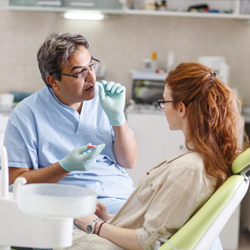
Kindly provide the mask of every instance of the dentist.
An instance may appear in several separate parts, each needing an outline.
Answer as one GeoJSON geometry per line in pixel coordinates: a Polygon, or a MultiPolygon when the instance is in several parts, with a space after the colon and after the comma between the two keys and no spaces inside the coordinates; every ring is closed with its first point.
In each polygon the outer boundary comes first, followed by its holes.
{"type": "Polygon", "coordinates": [[[28,183],[59,183],[83,186],[93,190],[97,193],[99,201],[105,203],[110,213],[116,213],[131,194],[133,190],[133,184],[125,169],[134,167],[137,160],[137,145],[134,137],[125,119],[124,110],[126,89],[118,83],[104,81],[100,83],[96,82],[96,71],[99,67],[100,61],[91,56],[88,50],[89,43],[81,34],[55,33],[48,36],[38,51],[37,58],[41,76],[46,86],[21,102],[15,107],[10,116],[5,135],[4,143],[8,152],[10,184],[19,176],[25,177],[28,183]],[[91,151],[86,146],[90,144],[98,146],[91,151]]]}

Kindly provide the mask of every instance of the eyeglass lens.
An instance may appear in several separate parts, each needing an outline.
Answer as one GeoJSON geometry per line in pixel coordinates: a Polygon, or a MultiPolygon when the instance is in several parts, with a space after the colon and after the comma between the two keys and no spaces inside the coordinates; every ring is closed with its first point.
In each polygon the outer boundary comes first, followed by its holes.
{"type": "Polygon", "coordinates": [[[92,68],[96,71],[99,67],[100,63],[99,61],[95,61],[92,63],[91,70],[92,68]]]}
{"type": "Polygon", "coordinates": [[[95,60],[94,58],[91,62],[90,66],[89,69],[86,69],[85,69],[79,73],[78,78],[83,79],[84,79],[88,76],[89,72],[89,71],[90,68],[91,72],[93,68],[95,72],[99,67],[100,63],[100,62],[95,60]]]}
{"type": "Polygon", "coordinates": [[[165,101],[163,99],[159,99],[158,102],[159,107],[162,109],[164,109],[165,105],[165,103],[161,101],[165,101]]]}
{"type": "Polygon", "coordinates": [[[165,103],[159,103],[160,108],[163,109],[164,109],[165,105],[165,103]]]}

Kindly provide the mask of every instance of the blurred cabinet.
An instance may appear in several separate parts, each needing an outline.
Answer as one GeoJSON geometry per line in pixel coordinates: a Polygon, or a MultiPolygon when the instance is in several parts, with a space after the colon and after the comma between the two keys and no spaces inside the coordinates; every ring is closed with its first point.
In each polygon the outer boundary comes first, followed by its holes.
{"type": "MultiPolygon", "coordinates": [[[[249,189],[241,204],[241,219],[244,227],[250,232],[250,191],[249,189]]],[[[248,115],[249,116],[245,116],[245,129],[246,133],[250,139],[250,116],[248,115]]],[[[249,171],[248,173],[248,177],[250,175],[249,171]]]]}
{"type": "Polygon", "coordinates": [[[167,72],[166,74],[160,74],[152,72],[148,72],[132,71],[132,98],[136,103],[147,104],[151,104],[153,103],[162,97],[164,91],[165,83],[166,85],[165,80],[167,76],[167,72]]]}
{"type": "Polygon", "coordinates": [[[151,104],[162,97],[163,91],[164,93],[165,82],[161,82],[144,80],[135,80],[133,81],[132,94],[132,99],[137,103],[151,104]]]}
{"type": "Polygon", "coordinates": [[[241,218],[243,225],[243,227],[247,229],[250,233],[250,191],[249,189],[241,204],[241,218]]]}
{"type": "Polygon", "coordinates": [[[238,0],[233,1],[229,0],[209,0],[203,1],[201,0],[185,1],[167,0],[167,11],[163,10],[158,11],[150,10],[144,10],[143,8],[145,0],[134,0],[136,6],[140,8],[136,9],[129,10],[126,12],[141,15],[160,15],[179,16],[200,17],[223,18],[238,18],[249,19],[249,15],[242,15],[241,7],[242,5],[242,1],[238,0]],[[212,12],[190,12],[186,11],[192,6],[203,5],[207,4],[209,8],[212,12]],[[219,13],[215,12],[219,11],[219,13]]]}
{"type": "Polygon", "coordinates": [[[67,0],[63,0],[63,6],[72,9],[76,9],[83,8],[91,10],[108,9],[112,10],[113,9],[120,10],[123,8],[122,1],[116,0],[101,0],[103,1],[97,0],[73,0],[69,1],[67,0]]]}
{"type": "Polygon", "coordinates": [[[103,1],[97,0],[8,0],[7,3],[7,7],[11,9],[15,9],[38,10],[64,11],[69,10],[111,10],[122,10],[124,6],[125,1],[121,0],[101,0],[103,1]]]}
{"type": "MultiPolygon", "coordinates": [[[[95,11],[99,11],[104,13],[115,14],[139,15],[160,16],[168,16],[191,17],[216,18],[243,19],[250,19],[250,15],[245,13],[242,7],[245,0],[234,0],[236,1],[228,0],[206,0],[205,2],[201,0],[185,1],[167,0],[168,10],[161,11],[138,9],[129,9],[126,4],[127,0],[5,0],[7,3],[7,8],[14,10],[48,11],[63,12],[70,10],[95,11]],[[210,9],[220,10],[220,13],[194,12],[188,12],[187,10],[189,6],[203,4],[209,4],[210,9]]],[[[133,0],[136,1],[141,1],[144,7],[144,0],[133,0]]]]}
{"type": "Polygon", "coordinates": [[[53,7],[57,7],[62,5],[62,0],[9,0],[8,3],[9,6],[22,7],[53,7]]]}
{"type": "Polygon", "coordinates": [[[127,171],[133,180],[135,188],[144,175],[145,176],[147,172],[157,165],[163,160],[182,149],[185,145],[184,136],[181,131],[170,131],[165,115],[162,111],[150,111],[142,110],[141,113],[136,111],[127,111],[126,113],[127,121],[135,136],[138,146],[138,161],[135,168],[127,171]]]}
{"type": "MultiPolygon", "coordinates": [[[[104,13],[142,15],[167,16],[203,17],[218,18],[248,19],[250,19],[250,14],[240,14],[245,12],[241,10],[242,8],[242,3],[244,0],[240,1],[240,0],[231,1],[233,0],[220,0],[216,1],[212,0],[206,0],[205,2],[201,0],[185,1],[168,0],[167,3],[168,10],[160,11],[139,9],[129,9],[126,4],[128,2],[125,0],[6,0],[8,9],[19,10],[48,11],[52,11],[63,12],[69,10],[84,10],[82,11],[91,10],[96,10],[100,11],[104,13]],[[219,13],[191,12],[187,11],[188,7],[195,5],[204,4],[204,3],[208,4],[210,9],[216,9],[222,11],[219,13]]],[[[139,5],[144,6],[144,0],[132,0],[135,2],[141,1],[143,3],[139,5]]]]}
{"type": "Polygon", "coordinates": [[[240,206],[238,206],[226,224],[220,234],[220,239],[222,244],[223,250],[236,250],[238,249],[239,241],[240,223],[240,206]]]}

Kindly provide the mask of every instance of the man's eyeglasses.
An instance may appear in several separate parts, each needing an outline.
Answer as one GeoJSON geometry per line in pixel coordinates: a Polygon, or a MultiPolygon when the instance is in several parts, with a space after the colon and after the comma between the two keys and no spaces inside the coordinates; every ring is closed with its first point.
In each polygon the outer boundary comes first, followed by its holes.
{"type": "Polygon", "coordinates": [[[160,99],[157,101],[160,108],[163,109],[165,108],[165,104],[167,103],[174,102],[178,102],[176,101],[165,101],[164,99],[160,99]]]}
{"type": "Polygon", "coordinates": [[[88,75],[89,74],[89,70],[95,69],[93,70],[95,71],[99,68],[100,62],[101,61],[96,59],[92,57],[91,56],[91,61],[89,66],[88,68],[84,68],[83,70],[78,73],[74,74],[76,75],[67,74],[59,72],[54,72],[49,75],[55,74],[59,74],[62,75],[69,76],[80,79],[81,80],[85,79],[88,75]]]}

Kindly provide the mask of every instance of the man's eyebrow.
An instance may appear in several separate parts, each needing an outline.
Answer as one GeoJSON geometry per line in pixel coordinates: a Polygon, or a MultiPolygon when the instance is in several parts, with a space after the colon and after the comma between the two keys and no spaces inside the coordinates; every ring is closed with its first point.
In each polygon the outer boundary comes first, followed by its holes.
{"type": "MultiPolygon", "coordinates": [[[[70,71],[71,74],[75,69],[82,68],[86,68],[86,66],[77,66],[73,67],[70,71]]],[[[92,57],[91,56],[89,64],[92,60],[92,57]]]]}
{"type": "Polygon", "coordinates": [[[77,66],[73,67],[70,71],[71,74],[75,69],[87,67],[85,66],[77,66]]]}

